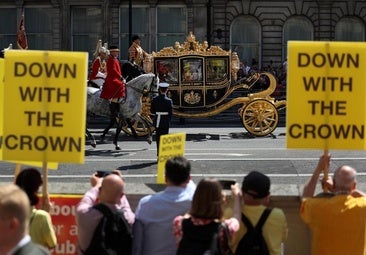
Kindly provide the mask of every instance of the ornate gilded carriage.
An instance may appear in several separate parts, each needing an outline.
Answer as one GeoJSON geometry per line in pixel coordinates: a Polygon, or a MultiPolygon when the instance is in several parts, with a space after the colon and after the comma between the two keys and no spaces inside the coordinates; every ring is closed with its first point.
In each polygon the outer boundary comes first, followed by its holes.
{"type": "MultiPolygon", "coordinates": [[[[208,47],[207,42],[200,43],[195,40],[195,37],[191,32],[183,44],[176,42],[174,46],[164,48],[158,52],[153,52],[150,57],[144,60],[144,69],[148,72],[154,72],[159,78],[161,82],[166,82],[170,84],[168,92],[168,96],[173,100],[173,113],[176,117],[185,118],[199,118],[213,116],[236,105],[242,105],[238,112],[242,120],[242,124],[249,133],[258,136],[264,136],[270,134],[277,127],[278,121],[278,110],[285,108],[286,101],[277,101],[270,96],[274,91],[276,87],[276,80],[271,73],[254,73],[240,80],[237,80],[237,73],[239,69],[239,59],[236,52],[226,51],[216,46],[208,47]],[[244,96],[227,99],[237,89],[245,89],[248,93],[244,96]],[[254,91],[253,86],[259,83],[263,83],[261,89],[254,91]]],[[[149,98],[145,98],[145,106],[142,114],[148,118],[149,112],[149,98]]],[[[135,127],[143,134],[146,127],[135,127]]]]}
{"type": "Polygon", "coordinates": [[[209,48],[206,41],[202,44],[196,41],[194,36],[191,32],[182,46],[177,41],[174,47],[167,47],[156,53],[152,53],[154,64],[154,72],[158,75],[161,82],[166,82],[170,84],[168,96],[173,100],[174,108],[186,111],[207,109],[215,106],[224,99],[232,81],[232,75],[236,77],[239,66],[239,61],[236,53],[225,51],[218,47],[213,46],[209,48]]]}

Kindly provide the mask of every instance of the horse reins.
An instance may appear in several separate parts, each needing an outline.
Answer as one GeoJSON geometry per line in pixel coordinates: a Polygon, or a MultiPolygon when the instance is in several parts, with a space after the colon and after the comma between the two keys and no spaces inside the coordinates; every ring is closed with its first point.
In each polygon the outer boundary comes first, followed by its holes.
{"type": "MultiPolygon", "coordinates": [[[[125,83],[125,86],[127,86],[140,93],[143,94],[145,93],[144,89],[139,89],[130,85],[127,83],[125,83]]],[[[148,93],[152,92],[152,87],[150,84],[150,88],[148,92],[150,92],[148,93]]]]}

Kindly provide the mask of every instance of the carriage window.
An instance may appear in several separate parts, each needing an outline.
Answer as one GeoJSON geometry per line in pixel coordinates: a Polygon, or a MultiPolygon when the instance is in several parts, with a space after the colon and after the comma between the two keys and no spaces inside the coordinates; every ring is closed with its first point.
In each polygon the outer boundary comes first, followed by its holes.
{"type": "Polygon", "coordinates": [[[181,76],[182,82],[202,82],[203,80],[203,74],[202,69],[203,63],[202,59],[190,58],[186,59],[182,59],[181,62],[181,76]]]}
{"type": "Polygon", "coordinates": [[[159,76],[160,82],[177,83],[178,81],[178,60],[176,59],[163,59],[161,60],[156,60],[156,64],[155,68],[157,71],[159,76]]]}
{"type": "Polygon", "coordinates": [[[206,68],[207,81],[217,81],[227,78],[228,70],[228,63],[226,57],[225,59],[221,58],[209,58],[211,59],[207,59],[206,68]]]}

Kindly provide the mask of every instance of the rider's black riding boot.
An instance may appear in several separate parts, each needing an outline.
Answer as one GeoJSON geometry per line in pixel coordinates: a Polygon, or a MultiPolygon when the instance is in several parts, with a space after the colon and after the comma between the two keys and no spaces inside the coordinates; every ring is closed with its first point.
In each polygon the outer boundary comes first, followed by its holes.
{"type": "Polygon", "coordinates": [[[119,118],[119,109],[120,105],[119,103],[111,102],[109,106],[110,106],[111,116],[110,125],[112,122],[112,117],[113,119],[113,125],[110,127],[108,128],[107,133],[109,129],[110,128],[116,123],[117,123],[117,128],[115,136],[113,140],[113,144],[115,145],[115,149],[118,150],[120,150],[121,149],[118,144],[118,136],[121,131],[120,123],[119,118]]]}

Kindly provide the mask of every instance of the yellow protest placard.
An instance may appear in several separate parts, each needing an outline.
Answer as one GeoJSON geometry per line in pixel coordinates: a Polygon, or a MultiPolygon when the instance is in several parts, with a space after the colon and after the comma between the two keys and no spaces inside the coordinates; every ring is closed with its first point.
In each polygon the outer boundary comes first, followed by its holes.
{"type": "Polygon", "coordinates": [[[286,134],[287,138],[287,148],[342,149],[365,149],[366,95],[366,44],[353,42],[307,42],[293,41],[288,44],[289,53],[288,57],[287,112],[286,134]]]}
{"type": "Polygon", "coordinates": [[[167,160],[173,157],[178,156],[184,156],[186,133],[182,132],[183,133],[178,133],[163,135],[160,138],[159,152],[158,163],[157,179],[157,183],[161,184],[165,183],[165,177],[164,179],[165,169],[165,164],[167,160]]]}
{"type": "MultiPolygon", "coordinates": [[[[3,132],[3,105],[4,99],[3,95],[4,85],[4,59],[2,58],[0,58],[0,137],[2,136],[3,132]]],[[[1,141],[0,143],[0,160],[2,156],[2,150],[1,141]]]]}
{"type": "Polygon", "coordinates": [[[13,50],[5,52],[5,70],[3,135],[2,140],[3,160],[15,161],[64,162],[73,163],[84,163],[86,100],[87,53],[77,52],[35,51],[23,51],[13,50]]]}
{"type": "MultiPolygon", "coordinates": [[[[3,105],[4,99],[3,95],[4,85],[4,59],[0,58],[0,160],[2,160],[2,148],[1,143],[2,145],[3,127],[3,115],[4,117],[3,110],[3,105]]],[[[38,167],[42,167],[42,162],[27,162],[19,161],[13,163],[18,163],[24,165],[34,166],[38,167]]],[[[49,163],[48,166],[51,169],[55,169],[55,171],[58,167],[58,163],[49,163]]]]}

